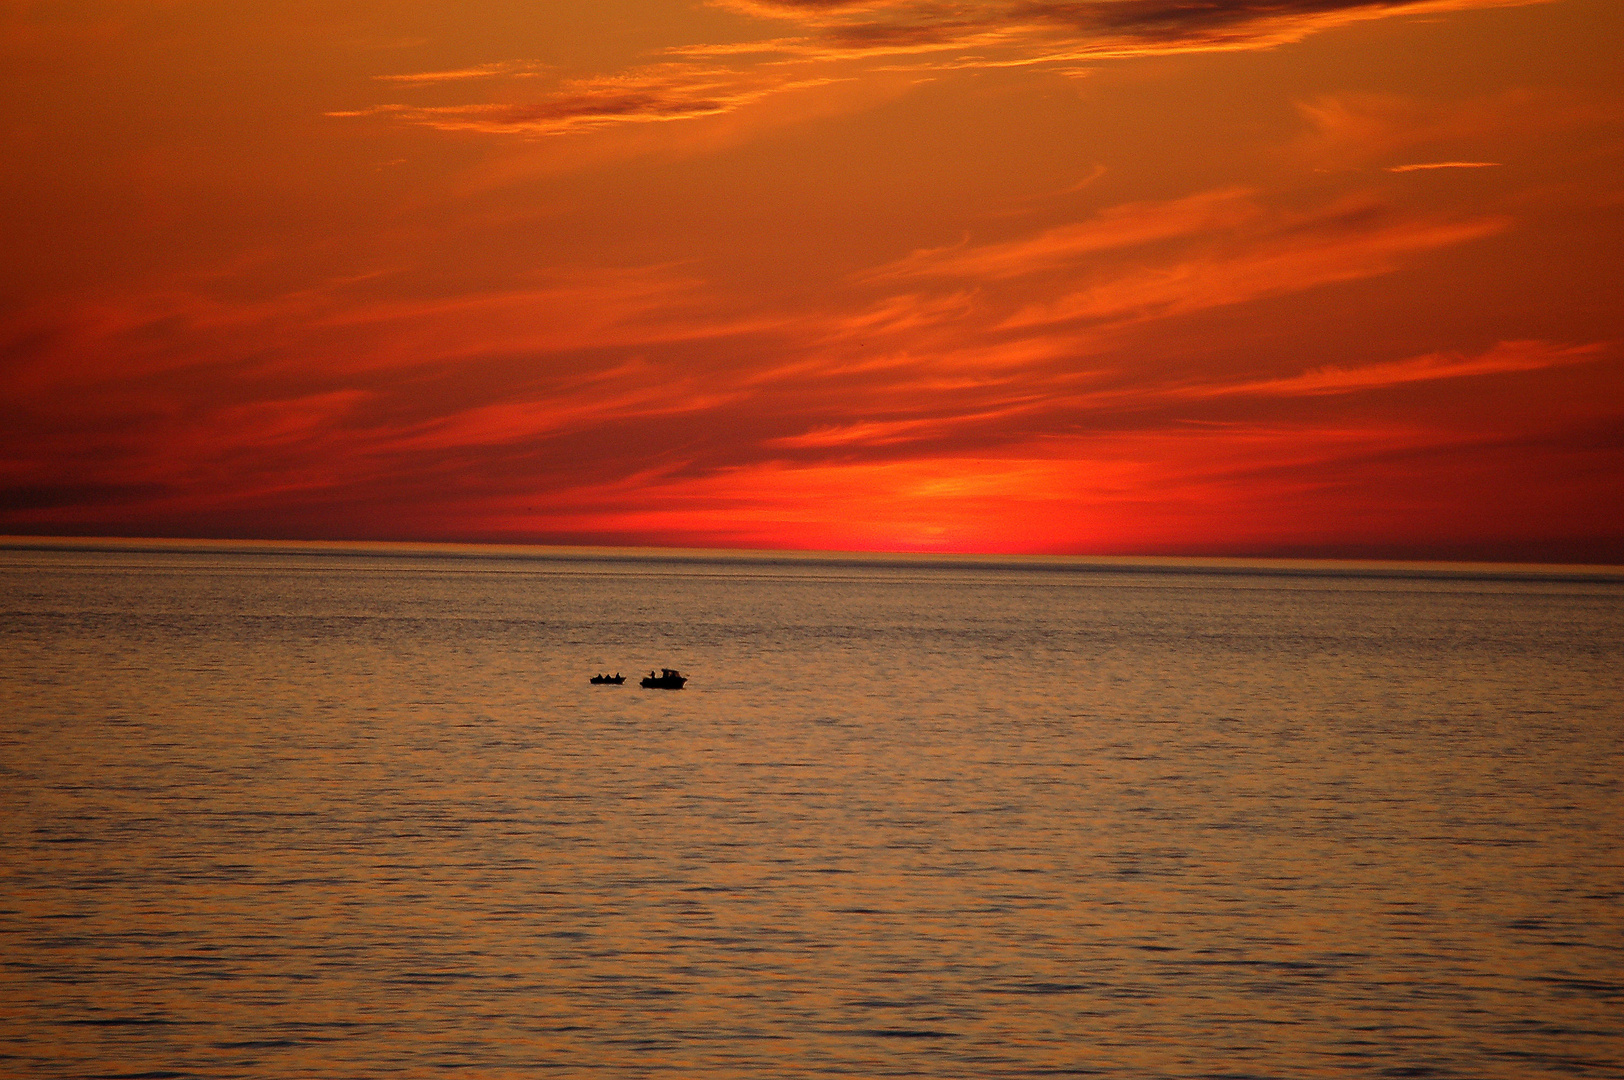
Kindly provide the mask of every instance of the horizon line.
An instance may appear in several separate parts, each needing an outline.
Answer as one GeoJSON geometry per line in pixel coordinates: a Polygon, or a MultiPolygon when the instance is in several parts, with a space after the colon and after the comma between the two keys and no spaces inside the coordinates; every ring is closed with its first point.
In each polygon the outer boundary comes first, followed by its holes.
{"type": "Polygon", "coordinates": [[[1399,577],[1465,580],[1552,580],[1624,583],[1624,564],[1431,558],[1390,558],[1270,555],[1077,554],[763,548],[451,541],[85,536],[0,534],[0,551],[295,555],[350,557],[488,559],[555,561],[718,563],[911,566],[1160,573],[1271,574],[1293,576],[1399,577]]]}

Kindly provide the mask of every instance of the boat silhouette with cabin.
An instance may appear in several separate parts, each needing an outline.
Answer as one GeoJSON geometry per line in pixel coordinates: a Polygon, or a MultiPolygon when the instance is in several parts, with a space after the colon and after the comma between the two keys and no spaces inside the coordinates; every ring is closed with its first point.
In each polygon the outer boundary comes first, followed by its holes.
{"type": "Polygon", "coordinates": [[[661,668],[658,677],[652,671],[640,680],[641,687],[680,690],[688,679],[675,670],[666,668],[661,668]]]}

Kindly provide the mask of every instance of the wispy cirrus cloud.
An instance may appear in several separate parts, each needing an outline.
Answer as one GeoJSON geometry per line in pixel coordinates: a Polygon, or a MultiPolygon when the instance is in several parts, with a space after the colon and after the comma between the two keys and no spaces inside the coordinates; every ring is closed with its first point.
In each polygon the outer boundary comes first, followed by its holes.
{"type": "Polygon", "coordinates": [[[1599,343],[1565,346],[1537,340],[1501,342],[1481,354],[1437,353],[1352,367],[1324,366],[1289,377],[1180,388],[1172,393],[1184,397],[1252,396],[1275,397],[1310,397],[1363,392],[1422,382],[1532,371],[1594,361],[1603,355],[1606,347],[1599,343]]]}
{"type": "MultiPolygon", "coordinates": [[[[1397,173],[1443,169],[1500,167],[1504,162],[1479,156],[1491,145],[1502,155],[1508,139],[1524,143],[1578,128],[1614,124],[1621,118],[1618,104],[1568,92],[1535,88],[1520,88],[1448,101],[1388,94],[1364,93],[1326,95],[1295,103],[1307,128],[1292,147],[1293,155],[1323,171],[1378,169],[1397,173]]],[[[1531,158],[1547,156],[1531,149],[1523,151],[1531,158]]]]}
{"type": "Polygon", "coordinates": [[[1386,167],[1385,171],[1396,173],[1445,169],[1473,169],[1499,167],[1503,163],[1495,162],[1451,161],[1444,162],[1428,162],[1386,167]]]}
{"type": "Polygon", "coordinates": [[[920,250],[866,275],[870,280],[959,277],[981,280],[1014,278],[1066,267],[1089,255],[1223,229],[1232,229],[1262,214],[1253,190],[1234,188],[1200,193],[1176,200],[1125,204],[1102,211],[1090,220],[1058,226],[1034,236],[997,243],[920,250]]]}
{"type": "Polygon", "coordinates": [[[1154,265],[1108,278],[1050,301],[1027,304],[1004,324],[1017,327],[1087,320],[1163,318],[1385,274],[1397,270],[1407,257],[1493,235],[1510,226],[1507,217],[1490,217],[1462,220],[1400,219],[1372,228],[1346,229],[1346,218],[1377,210],[1357,208],[1305,225],[1316,233],[1318,242],[1307,242],[1298,236],[1276,235],[1236,249],[1194,253],[1179,262],[1154,265]]]}
{"type": "Polygon", "coordinates": [[[402,84],[428,84],[502,77],[524,78],[537,76],[546,70],[545,66],[534,62],[518,61],[502,61],[455,69],[414,73],[373,75],[374,80],[402,84]]]}
{"type": "MultiPolygon", "coordinates": [[[[654,62],[611,75],[562,82],[543,92],[508,93],[502,101],[434,105],[378,104],[327,112],[332,117],[380,116],[442,130],[525,135],[555,135],[629,124],[696,119],[730,113],[780,93],[893,73],[1034,67],[1074,74],[1085,63],[1130,57],[1274,48],[1338,26],[1405,15],[1435,14],[1472,8],[1519,6],[1550,0],[1212,0],[1200,4],[1169,0],[995,0],[978,4],[923,0],[714,0],[713,5],[765,20],[794,25],[801,33],[749,41],[686,44],[663,49],[654,62]]],[[[376,76],[394,84],[421,86],[503,78],[534,78],[538,68],[511,60],[437,72],[376,76]]]]}
{"type": "Polygon", "coordinates": [[[359,109],[327,112],[332,117],[390,116],[402,121],[441,130],[543,136],[590,130],[614,125],[660,123],[728,113],[768,96],[835,82],[835,76],[788,78],[762,72],[676,62],[644,66],[618,75],[567,81],[538,100],[441,105],[380,104],[359,109]]]}
{"type": "MultiPolygon", "coordinates": [[[[618,430],[632,425],[654,440],[692,415],[713,423],[746,390],[711,370],[651,362],[646,353],[704,355],[721,339],[759,335],[785,320],[717,310],[679,267],[561,270],[534,287],[428,298],[366,298],[366,282],[252,302],[211,294],[205,283],[126,297],[91,310],[46,308],[0,321],[0,399],[7,401],[7,435],[0,442],[0,519],[19,525],[48,512],[64,522],[63,500],[85,505],[85,514],[156,513],[278,501],[333,508],[371,488],[391,486],[403,470],[423,474],[421,498],[438,486],[460,487],[448,473],[471,462],[521,459],[524,476],[543,471],[559,486],[637,473],[640,448],[618,430]],[[535,460],[538,445],[592,446],[597,438],[612,443],[608,451],[573,450],[535,460]]],[[[512,478],[497,477],[486,486],[507,491],[512,478]]],[[[647,455],[652,464],[669,461],[664,451],[647,455]]]]}
{"type": "Polygon", "coordinates": [[[892,298],[874,310],[873,326],[910,327],[946,319],[962,321],[961,309],[990,311],[1006,305],[993,324],[1003,332],[1029,333],[1068,323],[1101,323],[1165,318],[1390,273],[1420,254],[1490,236],[1509,227],[1512,220],[1498,213],[1456,218],[1406,213],[1372,195],[1353,195],[1311,211],[1272,207],[1260,191],[1230,187],[1171,200],[1122,204],[1084,219],[1008,240],[919,250],[860,276],[868,283],[921,283],[925,290],[892,298]]]}
{"type": "MultiPolygon", "coordinates": [[[[1477,377],[1527,375],[1606,359],[1606,346],[1511,340],[1489,349],[1225,374],[1151,370],[1109,331],[1043,323],[1006,327],[1007,303],[965,296],[957,278],[927,319],[908,321],[901,298],[875,300],[885,315],[839,307],[747,319],[672,267],[566,273],[546,289],[327,306],[320,298],[257,306],[130,304],[131,317],[98,339],[41,337],[34,347],[53,374],[75,355],[129,349],[158,330],[174,361],[160,371],[103,369],[103,382],[75,382],[71,409],[59,393],[11,393],[13,424],[0,465],[0,517],[7,524],[197,519],[199,528],[230,528],[236,514],[271,516],[293,528],[354,521],[362,506],[382,530],[431,536],[453,519],[463,534],[772,544],[791,521],[799,544],[1057,549],[1089,536],[1088,513],[1112,514],[1158,491],[1154,513],[1174,515],[1151,531],[1171,543],[1188,526],[1178,504],[1281,506],[1263,495],[1317,473],[1339,485],[1384,456],[1432,452],[1485,436],[1359,407],[1404,398],[1404,387],[1477,377]],[[1010,531],[1016,506],[1029,509],[1032,526],[1010,531]],[[863,351],[846,335],[859,326],[869,343],[863,351]],[[764,372],[761,355],[786,358],[764,372]]],[[[1108,272],[1129,279],[1188,262],[1189,250],[1222,238],[1233,266],[1278,254],[1296,220],[1239,191],[1174,201],[1190,224],[1173,239],[1084,250],[1137,260],[1108,272]],[[1233,217],[1199,210],[1229,202],[1247,207],[1233,217]]],[[[1007,276],[1018,293],[1064,291],[1072,263],[1056,268],[1049,245],[1032,244],[1031,273],[1007,276]]],[[[1098,215],[1127,240],[1142,235],[1123,223],[1154,218],[1154,203],[1098,215]]],[[[1393,223],[1375,215],[1342,223],[1379,238],[1393,223]]],[[[1006,268],[1023,240],[986,245],[1006,268]]],[[[1533,404],[1517,422],[1538,433],[1545,411],[1533,404]]]]}
{"type": "Polygon", "coordinates": [[[754,16],[792,22],[810,33],[808,38],[781,41],[783,52],[825,56],[906,55],[971,49],[995,51],[966,61],[987,66],[1064,62],[1126,56],[1271,48],[1338,26],[1405,15],[1433,14],[1475,8],[1517,6],[1549,0],[1212,0],[1198,4],[1169,0],[997,0],[975,4],[919,0],[712,0],[714,5],[754,16]]]}
{"type": "Polygon", "coordinates": [[[947,449],[980,446],[990,452],[1034,438],[1055,438],[1064,432],[1064,416],[1126,417],[1138,415],[1159,418],[1149,422],[1177,427],[1192,421],[1191,407],[1218,401],[1305,401],[1373,393],[1466,378],[1533,373],[1605,360],[1611,353],[1606,343],[1574,345],[1535,340],[1501,342],[1480,353],[1436,353],[1348,366],[1327,365],[1290,375],[1260,379],[1212,377],[1193,382],[1171,383],[1139,378],[1105,380],[1108,372],[1083,373],[1079,378],[1055,371],[1019,381],[995,380],[962,383],[954,392],[922,393],[923,383],[913,382],[908,392],[877,395],[870,416],[845,422],[814,423],[801,432],[769,439],[766,446],[799,452],[809,460],[859,453],[871,457],[909,456],[927,448],[947,449]]]}
{"type": "Polygon", "coordinates": [[[1451,219],[1408,213],[1364,195],[1312,211],[1280,209],[1252,189],[1219,189],[1172,200],[1123,204],[1078,222],[1000,241],[921,250],[856,277],[864,285],[907,289],[831,318],[809,353],[763,368],[752,381],[774,395],[792,385],[801,425],[768,441],[771,446],[805,459],[848,453],[900,455],[935,447],[996,446],[1065,430],[1078,417],[1187,409],[1201,402],[1328,398],[1366,391],[1471,376],[1535,371],[1593,360],[1601,348],[1512,341],[1482,354],[1435,354],[1363,364],[1328,365],[1264,377],[1154,377],[1131,359],[1130,335],[1221,308],[1297,295],[1332,285],[1399,271],[1433,251],[1491,236],[1509,224],[1503,216],[1451,219]]]}

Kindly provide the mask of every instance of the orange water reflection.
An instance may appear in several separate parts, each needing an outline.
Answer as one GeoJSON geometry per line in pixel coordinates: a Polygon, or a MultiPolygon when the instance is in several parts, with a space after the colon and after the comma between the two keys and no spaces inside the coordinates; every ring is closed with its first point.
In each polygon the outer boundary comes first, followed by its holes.
{"type": "Polygon", "coordinates": [[[1476,1076],[1534,1076],[1617,1066],[1620,721],[1619,592],[1607,583],[1241,577],[861,566],[567,562],[492,570],[470,562],[289,564],[272,556],[5,555],[4,772],[1,1051],[25,1075],[335,1076],[466,1068],[474,1075],[1022,1075],[1087,1070],[1115,1076],[1356,1075],[1406,1068],[1476,1076]],[[669,662],[694,675],[681,694],[588,686],[591,671],[669,662]]]}

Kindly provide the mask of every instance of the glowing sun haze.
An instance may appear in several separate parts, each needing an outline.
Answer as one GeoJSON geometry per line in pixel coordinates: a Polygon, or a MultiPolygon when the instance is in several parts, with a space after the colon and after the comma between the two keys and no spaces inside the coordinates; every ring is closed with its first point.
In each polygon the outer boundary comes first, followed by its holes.
{"type": "Polygon", "coordinates": [[[0,0],[3,299],[0,309],[0,533],[516,542],[1107,554],[1304,554],[1624,561],[1624,8],[1615,0],[711,0],[256,2],[0,0]]]}

